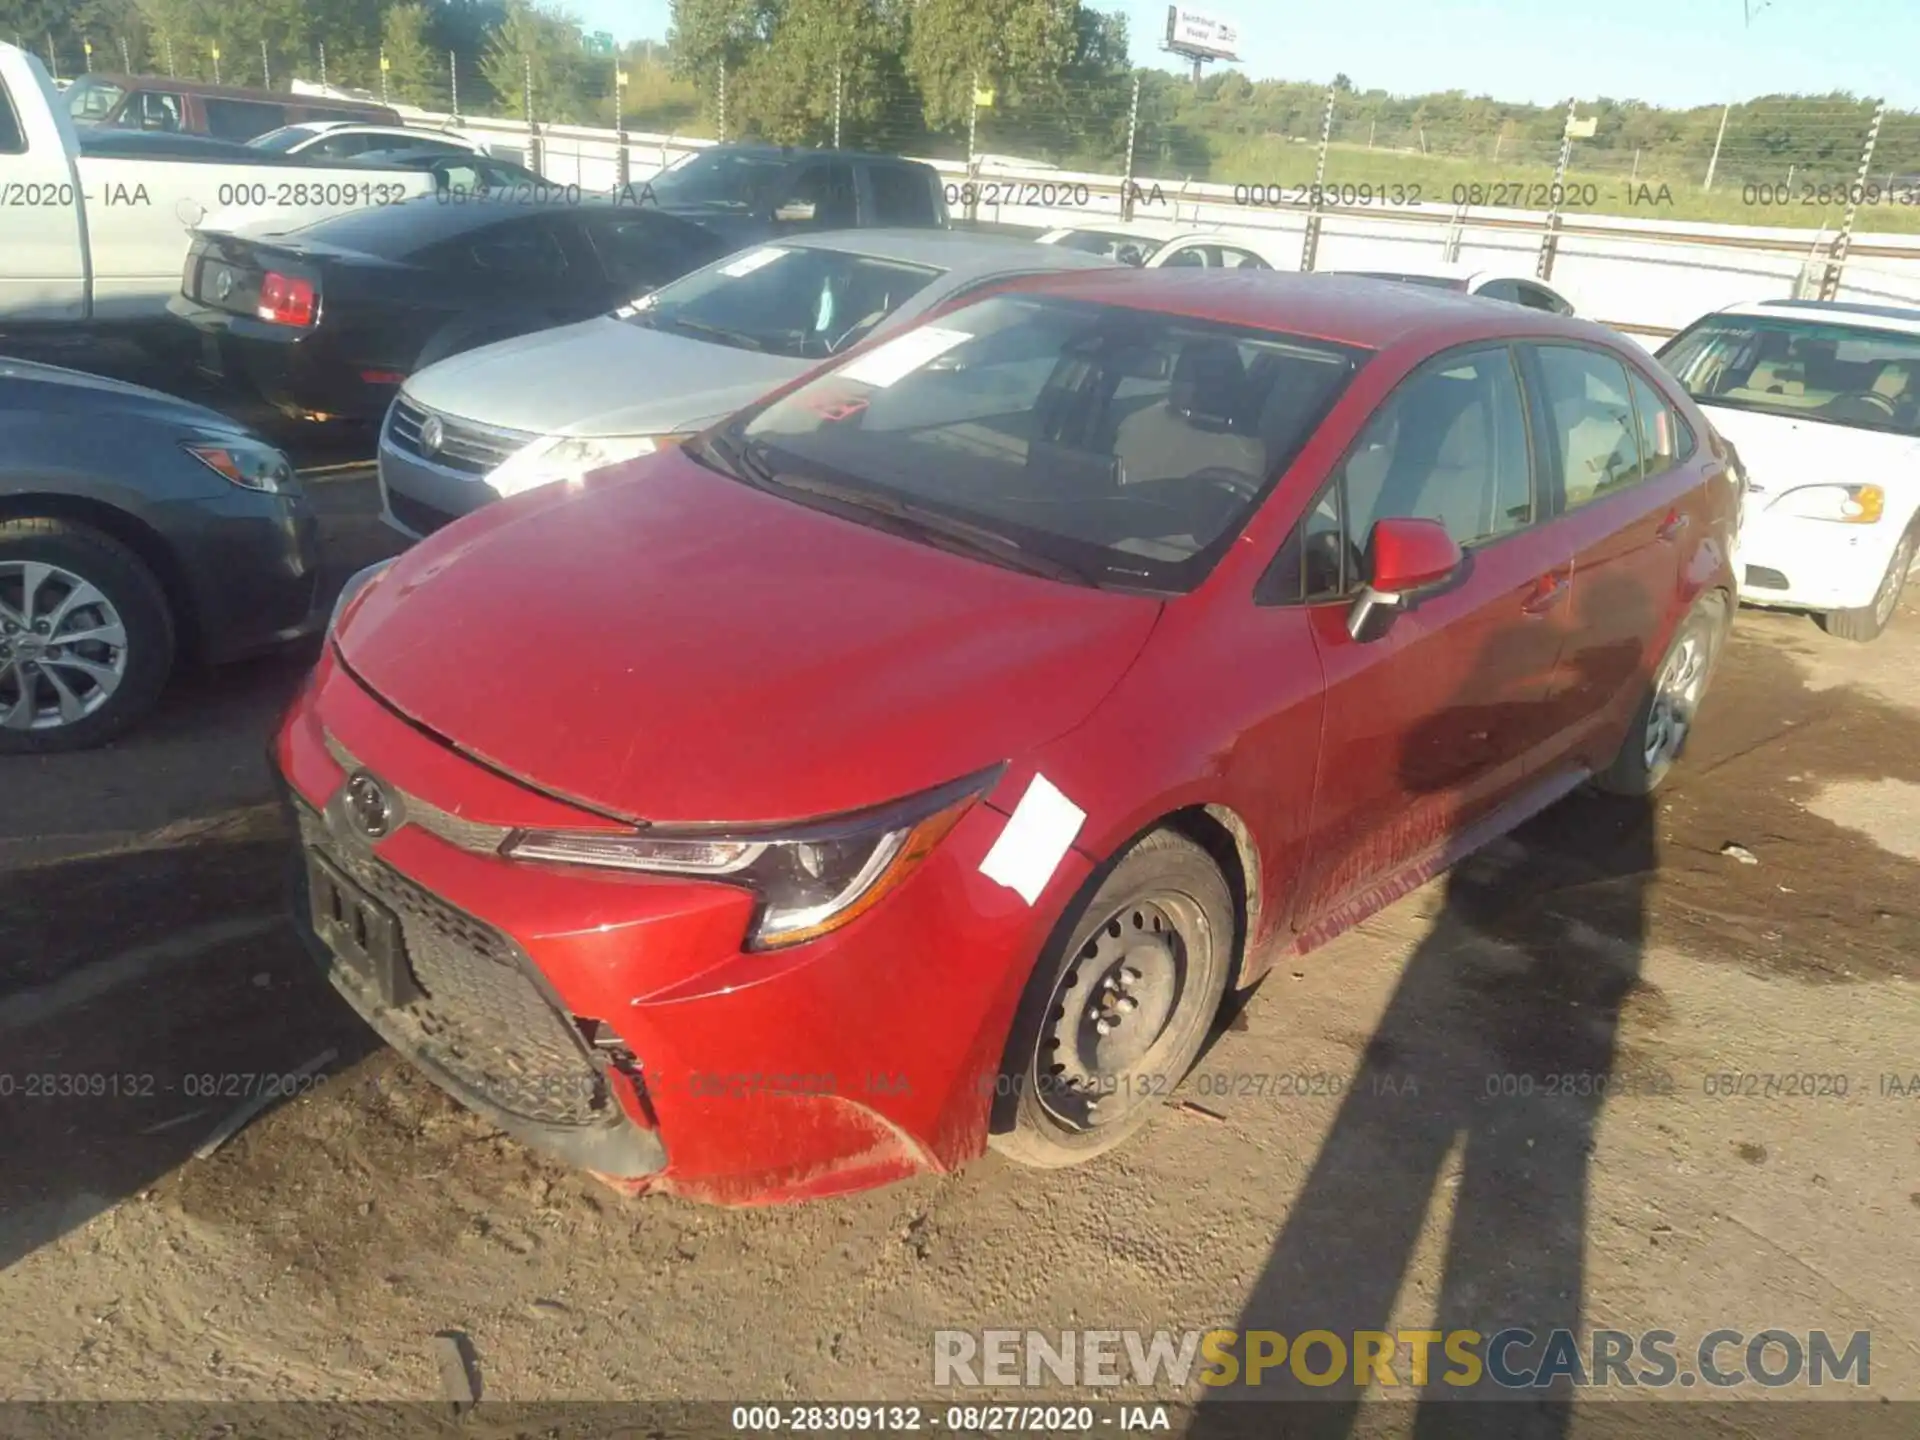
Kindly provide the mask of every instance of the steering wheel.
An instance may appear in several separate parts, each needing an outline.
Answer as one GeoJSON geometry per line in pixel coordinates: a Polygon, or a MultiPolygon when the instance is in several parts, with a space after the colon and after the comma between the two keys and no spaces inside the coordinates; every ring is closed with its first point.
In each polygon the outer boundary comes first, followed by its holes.
{"type": "Polygon", "coordinates": [[[1258,495],[1260,488],[1259,482],[1242,471],[1226,467],[1214,466],[1193,472],[1187,477],[1189,483],[1196,482],[1226,493],[1240,501],[1252,500],[1258,495]]]}
{"type": "Polygon", "coordinates": [[[1874,391],[1852,393],[1837,397],[1820,408],[1823,412],[1840,419],[1859,418],[1864,420],[1891,419],[1898,413],[1893,399],[1874,391]]]}

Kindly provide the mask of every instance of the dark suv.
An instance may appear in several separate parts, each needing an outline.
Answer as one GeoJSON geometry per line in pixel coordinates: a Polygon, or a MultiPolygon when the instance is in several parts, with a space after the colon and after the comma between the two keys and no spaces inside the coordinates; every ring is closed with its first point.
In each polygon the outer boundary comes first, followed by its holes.
{"type": "Polygon", "coordinates": [[[894,156],[837,150],[815,150],[752,144],[724,144],[702,150],[635,187],[638,200],[699,223],[739,247],[788,234],[880,226],[944,228],[950,223],[942,183],[932,166],[894,156]]]}

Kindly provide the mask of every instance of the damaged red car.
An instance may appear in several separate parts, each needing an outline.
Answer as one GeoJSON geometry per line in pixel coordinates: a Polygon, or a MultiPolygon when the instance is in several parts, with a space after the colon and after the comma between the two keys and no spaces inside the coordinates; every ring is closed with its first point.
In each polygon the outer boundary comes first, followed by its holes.
{"type": "Polygon", "coordinates": [[[1230,992],[1254,983],[1278,955],[1311,947],[1583,782],[1644,794],[1678,756],[1731,620],[1738,475],[1690,399],[1631,345],[1587,322],[1369,280],[1170,271],[1045,278],[977,299],[836,361],[694,440],[484,508],[353,584],[274,746],[304,851],[299,922],[337,988],[377,1031],[461,1101],[529,1145],[623,1185],[739,1204],[819,1196],[958,1166],[994,1144],[1021,1161],[1058,1166],[1100,1153],[1130,1134],[1181,1080],[1230,992]]]}

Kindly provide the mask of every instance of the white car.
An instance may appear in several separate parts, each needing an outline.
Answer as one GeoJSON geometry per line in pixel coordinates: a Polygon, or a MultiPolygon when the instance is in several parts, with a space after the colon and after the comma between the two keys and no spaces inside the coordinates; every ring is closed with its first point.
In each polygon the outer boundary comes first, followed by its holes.
{"type": "Polygon", "coordinates": [[[1658,350],[1657,355],[1738,451],[1749,480],[1739,541],[1740,598],[1747,603],[1814,612],[1831,634],[1865,642],[1883,632],[1895,612],[1920,539],[1920,310],[1835,302],[1765,301],[1731,307],[1699,319],[1658,350]]]}
{"type": "MultiPolygon", "coordinates": [[[[1237,268],[1299,270],[1303,240],[1296,233],[1237,230],[1187,231],[1166,240],[1146,262],[1146,268],[1181,266],[1200,268],[1237,268]]],[[[1387,270],[1322,269],[1316,273],[1344,274],[1468,293],[1564,315],[1575,314],[1572,304],[1556,291],[1525,272],[1441,265],[1387,270]]]]}
{"type": "Polygon", "coordinates": [[[1072,227],[1055,229],[1035,237],[1036,243],[1063,246],[1135,266],[1143,266],[1159,247],[1171,238],[1190,235],[1197,232],[1172,222],[1135,221],[1117,221],[1110,226],[1072,227]]]}
{"type": "Polygon", "coordinates": [[[401,151],[439,151],[451,154],[488,154],[485,144],[457,132],[347,121],[297,123],[271,131],[246,142],[250,147],[332,161],[349,160],[369,153],[401,151]]]}

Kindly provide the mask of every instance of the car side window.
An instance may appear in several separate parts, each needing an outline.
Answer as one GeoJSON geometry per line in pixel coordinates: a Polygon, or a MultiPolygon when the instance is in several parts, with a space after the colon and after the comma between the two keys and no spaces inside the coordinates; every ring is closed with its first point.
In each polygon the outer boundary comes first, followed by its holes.
{"type": "Polygon", "coordinates": [[[1195,245],[1179,247],[1161,264],[1165,267],[1186,267],[1203,268],[1207,266],[1207,260],[1203,247],[1195,245]]]}
{"type": "Polygon", "coordinates": [[[23,154],[26,148],[24,133],[4,84],[0,84],[0,154],[23,154]]]}
{"type": "Polygon", "coordinates": [[[355,156],[371,149],[375,137],[347,134],[340,134],[327,137],[310,146],[303,153],[320,158],[343,159],[355,156]]]}
{"type": "Polygon", "coordinates": [[[1524,303],[1518,281],[1503,278],[1490,281],[1480,287],[1477,293],[1480,297],[1510,303],[1524,303]]]}
{"type": "Polygon", "coordinates": [[[874,201],[876,224],[883,226],[896,225],[914,227],[937,225],[938,220],[933,193],[923,173],[902,166],[875,163],[867,168],[874,201]]]}
{"type": "Polygon", "coordinates": [[[802,228],[822,230],[855,227],[859,222],[853,167],[848,163],[836,162],[808,165],[791,177],[775,207],[775,220],[802,228]]]}
{"type": "Polygon", "coordinates": [[[135,94],[123,111],[123,125],[129,119],[141,130],[177,133],[183,129],[180,98],[170,92],[144,91],[135,94]]]}
{"type": "Polygon", "coordinates": [[[468,268],[489,273],[501,273],[533,278],[553,278],[564,274],[568,267],[564,248],[551,229],[537,219],[498,226],[466,242],[465,247],[468,268]]]}
{"type": "Polygon", "coordinates": [[[1273,268],[1266,260],[1251,251],[1231,246],[1221,246],[1216,250],[1219,257],[1218,263],[1221,267],[1231,269],[1238,268],[1268,270],[1273,268]]]}
{"type": "Polygon", "coordinates": [[[1575,346],[1544,345],[1536,347],[1544,392],[1561,461],[1564,509],[1573,510],[1638,482],[1642,474],[1641,444],[1625,362],[1608,354],[1575,346]]]}
{"type": "Polygon", "coordinates": [[[705,254],[689,242],[697,237],[675,225],[663,225],[657,217],[629,212],[603,218],[588,227],[591,242],[609,278],[619,284],[637,287],[657,287],[679,277],[698,264],[705,254]]]}
{"type": "Polygon", "coordinates": [[[1682,459],[1681,422],[1671,406],[1653,385],[1637,373],[1630,373],[1630,387],[1633,398],[1645,476],[1651,478],[1665,472],[1682,459]]]}
{"type": "Polygon", "coordinates": [[[237,141],[244,141],[280,127],[287,122],[283,111],[274,105],[230,99],[206,98],[204,102],[208,133],[215,138],[237,141]]]}
{"type": "Polygon", "coordinates": [[[1522,281],[1514,281],[1520,304],[1554,314],[1569,315],[1573,313],[1572,306],[1562,297],[1545,287],[1522,281]]]}

